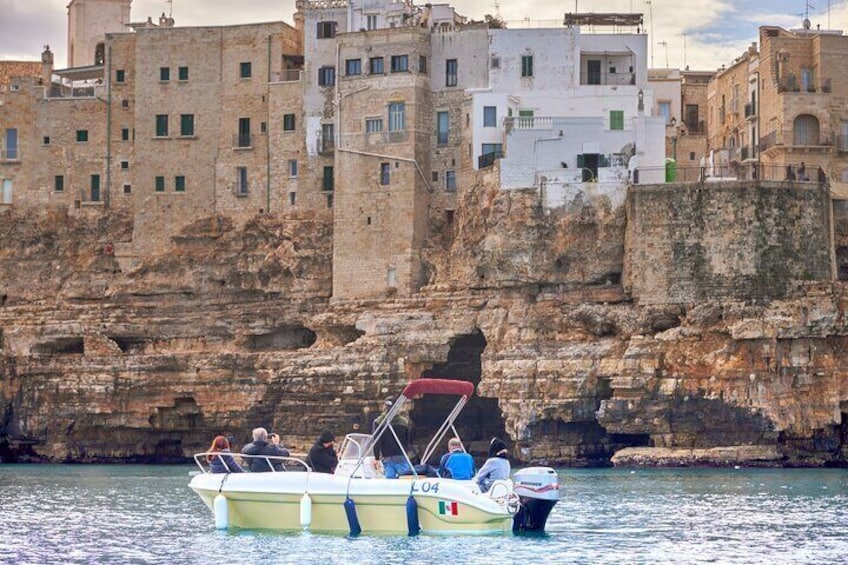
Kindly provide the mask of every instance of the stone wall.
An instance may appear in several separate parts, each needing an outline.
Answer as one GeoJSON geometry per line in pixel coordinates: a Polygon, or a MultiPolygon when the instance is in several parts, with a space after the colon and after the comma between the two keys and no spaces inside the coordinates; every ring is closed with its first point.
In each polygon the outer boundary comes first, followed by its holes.
{"type": "Polygon", "coordinates": [[[740,297],[750,300],[765,300],[785,296],[793,280],[830,280],[832,275],[829,208],[829,196],[821,188],[803,183],[723,183],[714,185],[693,184],[634,187],[629,194],[625,285],[639,304],[690,304],[708,300],[740,297]]]}

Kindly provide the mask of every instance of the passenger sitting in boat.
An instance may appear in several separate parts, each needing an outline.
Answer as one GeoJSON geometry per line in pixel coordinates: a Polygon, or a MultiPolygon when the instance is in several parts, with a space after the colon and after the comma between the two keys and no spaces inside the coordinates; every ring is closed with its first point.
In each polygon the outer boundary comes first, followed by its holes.
{"type": "Polygon", "coordinates": [[[211,453],[207,456],[207,460],[211,473],[241,473],[243,470],[230,453],[230,444],[226,436],[218,435],[214,439],[208,452],[220,453],[220,455],[214,455],[211,453]]]}
{"type": "Polygon", "coordinates": [[[338,464],[338,458],[333,445],[335,438],[334,434],[328,430],[323,430],[315,444],[311,448],[308,455],[308,462],[313,471],[323,473],[333,474],[338,464]]]}
{"type": "Polygon", "coordinates": [[[498,438],[492,438],[489,450],[489,457],[473,479],[483,492],[488,492],[494,482],[498,480],[509,479],[511,468],[508,458],[508,451],[506,443],[498,438]]]}
{"type": "Polygon", "coordinates": [[[284,471],[285,469],[281,460],[268,459],[265,457],[289,457],[289,451],[283,447],[268,442],[268,433],[265,428],[259,427],[254,429],[252,433],[253,441],[242,448],[241,453],[245,455],[251,455],[248,462],[251,472],[258,472],[284,471]]]}
{"type": "Polygon", "coordinates": [[[458,480],[470,480],[474,475],[474,461],[472,456],[464,451],[461,441],[456,437],[449,439],[448,446],[449,451],[441,457],[439,468],[439,472],[442,477],[452,478],[458,480]]]}
{"type": "MultiPolygon", "coordinates": [[[[381,461],[386,479],[395,479],[401,475],[412,474],[412,470],[405,454],[409,441],[409,421],[403,416],[397,415],[391,420],[391,425],[402,445],[399,444],[391,430],[386,430],[375,445],[374,450],[375,457],[381,461]]],[[[385,418],[385,412],[375,422],[375,429],[385,418]]],[[[391,406],[390,401],[386,400],[387,406],[391,406]]]]}

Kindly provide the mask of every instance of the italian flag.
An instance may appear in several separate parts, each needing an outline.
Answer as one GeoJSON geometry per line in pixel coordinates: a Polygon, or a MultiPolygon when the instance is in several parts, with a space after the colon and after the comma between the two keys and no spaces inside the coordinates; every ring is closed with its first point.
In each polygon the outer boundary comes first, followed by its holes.
{"type": "Polygon", "coordinates": [[[458,503],[454,501],[448,502],[443,501],[439,501],[439,514],[442,515],[450,514],[453,515],[458,515],[458,503]]]}

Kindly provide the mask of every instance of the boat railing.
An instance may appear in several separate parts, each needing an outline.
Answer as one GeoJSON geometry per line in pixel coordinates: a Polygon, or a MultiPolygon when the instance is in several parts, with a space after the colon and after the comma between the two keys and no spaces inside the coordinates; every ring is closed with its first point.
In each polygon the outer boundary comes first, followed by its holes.
{"type": "Polygon", "coordinates": [[[211,473],[209,457],[224,455],[220,459],[224,467],[231,472],[227,463],[228,456],[233,458],[234,461],[239,462],[243,472],[251,472],[249,468],[249,460],[254,459],[261,459],[265,461],[269,469],[267,472],[286,472],[291,470],[286,465],[296,465],[299,471],[301,466],[307,472],[311,472],[312,470],[309,464],[303,459],[296,457],[286,456],[251,455],[236,453],[206,452],[193,455],[195,462],[203,473],[211,473]],[[275,468],[275,463],[279,463],[281,470],[275,468]]]}

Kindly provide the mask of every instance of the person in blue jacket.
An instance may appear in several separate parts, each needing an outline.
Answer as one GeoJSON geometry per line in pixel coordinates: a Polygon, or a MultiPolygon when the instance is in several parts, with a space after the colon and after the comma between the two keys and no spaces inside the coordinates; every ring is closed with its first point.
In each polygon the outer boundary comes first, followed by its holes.
{"type": "Polygon", "coordinates": [[[207,457],[211,473],[240,473],[244,471],[235,460],[231,454],[229,441],[225,436],[219,435],[214,438],[207,457]]]}
{"type": "Polygon", "coordinates": [[[442,477],[452,478],[458,480],[468,480],[474,477],[475,470],[474,461],[472,456],[464,451],[461,441],[455,437],[449,440],[448,445],[449,451],[441,457],[439,468],[439,472],[442,477]]]}

